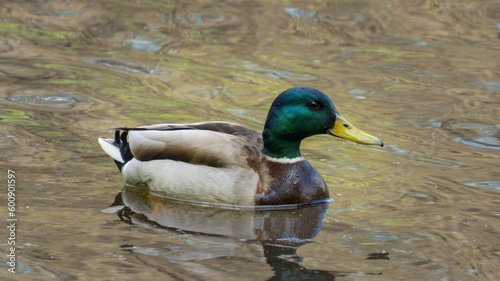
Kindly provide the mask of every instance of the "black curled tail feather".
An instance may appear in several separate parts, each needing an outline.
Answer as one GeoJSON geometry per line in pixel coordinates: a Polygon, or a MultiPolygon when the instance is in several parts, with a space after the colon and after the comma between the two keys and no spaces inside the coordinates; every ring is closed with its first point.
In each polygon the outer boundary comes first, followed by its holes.
{"type": "Polygon", "coordinates": [[[121,156],[124,162],[122,163],[118,161],[115,160],[115,163],[120,171],[122,170],[123,166],[133,158],[128,141],[127,142],[128,131],[123,131],[122,133],[119,129],[115,131],[115,136],[113,144],[118,147],[119,147],[121,156]]]}
{"type": "Polygon", "coordinates": [[[127,142],[128,131],[124,131],[121,135],[120,138],[122,142],[122,146],[120,147],[120,151],[123,159],[125,163],[126,163],[131,160],[134,157],[130,149],[130,147],[128,141],[127,142]]]}

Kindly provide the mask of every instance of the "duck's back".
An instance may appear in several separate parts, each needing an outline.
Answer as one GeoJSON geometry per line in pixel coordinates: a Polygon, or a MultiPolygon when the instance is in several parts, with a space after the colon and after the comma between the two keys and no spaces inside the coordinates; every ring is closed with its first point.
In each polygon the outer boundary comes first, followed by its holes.
{"type": "Polygon", "coordinates": [[[261,152],[263,144],[261,134],[255,131],[240,125],[226,122],[203,122],[205,123],[185,124],[164,124],[135,128],[120,128],[121,130],[128,131],[130,149],[132,154],[137,160],[144,161],[167,159],[193,164],[220,167],[234,165],[245,168],[252,166],[252,163],[259,160],[262,156],[261,152]]]}

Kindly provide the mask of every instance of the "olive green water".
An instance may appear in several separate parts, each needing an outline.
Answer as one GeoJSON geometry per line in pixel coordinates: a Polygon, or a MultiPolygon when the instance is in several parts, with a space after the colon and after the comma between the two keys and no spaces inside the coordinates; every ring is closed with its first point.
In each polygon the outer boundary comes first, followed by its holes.
{"type": "MultiPolygon", "coordinates": [[[[0,6],[0,148],[2,188],[0,212],[4,227],[7,223],[7,169],[16,172],[16,274],[7,272],[8,229],[1,227],[0,280],[266,280],[285,275],[287,280],[432,280],[500,280],[500,3],[496,1],[400,1],[396,0],[358,1],[139,1],[61,1],[1,1],[0,6]],[[303,142],[302,153],[323,176],[334,200],[325,212],[315,214],[319,233],[304,231],[312,227],[293,219],[295,211],[259,215],[236,214],[235,222],[256,221],[268,215],[270,221],[296,221],[295,230],[303,230],[307,243],[288,241],[287,247],[264,244],[261,239],[277,229],[236,227],[230,234],[221,233],[231,215],[215,212],[191,229],[169,227],[137,215],[119,216],[108,209],[122,186],[122,178],[112,161],[97,145],[98,136],[112,136],[114,127],[221,120],[239,123],[260,131],[274,96],[292,86],[312,86],[328,94],[344,117],[358,127],[384,140],[385,148],[363,146],[326,136],[315,136],[303,142]],[[232,234],[249,230],[260,238],[232,234]]],[[[171,208],[152,202],[169,215],[190,213],[181,204],[171,208]]],[[[197,216],[182,221],[195,223],[197,216]]]]}

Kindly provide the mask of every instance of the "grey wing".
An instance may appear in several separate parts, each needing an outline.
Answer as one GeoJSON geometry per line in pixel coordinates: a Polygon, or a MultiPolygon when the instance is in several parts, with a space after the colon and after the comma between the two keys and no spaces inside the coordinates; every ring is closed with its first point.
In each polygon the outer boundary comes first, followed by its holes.
{"type": "Polygon", "coordinates": [[[206,123],[184,124],[162,124],[133,128],[119,128],[119,130],[128,131],[130,149],[133,156],[141,161],[148,161],[158,159],[168,159],[196,164],[220,167],[230,165],[234,165],[242,167],[251,167],[261,159],[261,151],[263,143],[261,136],[258,132],[236,124],[224,122],[204,122],[206,123]]]}

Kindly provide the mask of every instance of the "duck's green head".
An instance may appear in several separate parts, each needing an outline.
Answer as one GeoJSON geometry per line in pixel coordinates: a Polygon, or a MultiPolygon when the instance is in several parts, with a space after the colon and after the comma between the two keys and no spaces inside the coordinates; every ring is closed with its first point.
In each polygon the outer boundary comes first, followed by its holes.
{"type": "Polygon", "coordinates": [[[300,156],[299,147],[302,140],[310,136],[318,134],[328,134],[360,143],[375,145],[383,145],[382,141],[375,137],[361,131],[353,126],[344,119],[337,110],[329,97],[320,91],[312,88],[304,87],[296,87],[287,90],[280,94],[274,101],[270,109],[265,125],[263,133],[264,147],[264,153],[269,156],[276,158],[294,158],[300,156]]]}

